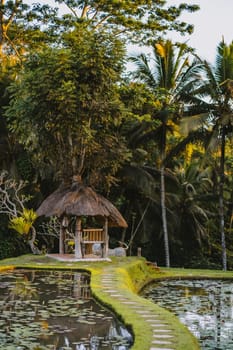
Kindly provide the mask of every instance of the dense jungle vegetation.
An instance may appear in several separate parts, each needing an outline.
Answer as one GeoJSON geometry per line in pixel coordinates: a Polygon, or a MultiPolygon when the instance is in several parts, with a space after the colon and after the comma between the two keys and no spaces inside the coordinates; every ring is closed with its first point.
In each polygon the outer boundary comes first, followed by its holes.
{"type": "Polygon", "coordinates": [[[176,43],[166,39],[166,33],[171,30],[192,34],[192,25],[180,21],[180,15],[186,11],[198,11],[198,6],[183,4],[167,8],[166,1],[132,0],[127,1],[77,0],[56,0],[57,8],[48,5],[36,4],[29,6],[21,0],[1,2],[0,9],[0,195],[0,259],[28,252],[27,242],[33,238],[40,250],[44,246],[51,252],[57,250],[56,219],[45,222],[40,218],[36,219],[35,212],[42,200],[57,188],[62,181],[70,181],[74,175],[82,176],[82,181],[112,201],[124,216],[128,224],[128,229],[110,229],[110,243],[113,247],[119,239],[129,245],[128,254],[136,254],[138,246],[142,248],[142,255],[160,265],[228,269],[233,269],[233,153],[232,149],[233,121],[233,42],[228,45],[223,40],[216,44],[216,60],[214,65],[200,58],[192,48],[183,43],[176,43]],[[140,45],[137,56],[129,57],[126,50],[129,44],[140,45]],[[143,53],[146,46],[151,49],[151,55],[143,53]],[[61,4],[68,10],[64,12],[58,11],[61,4]],[[129,71],[129,61],[134,68],[129,71]]]}

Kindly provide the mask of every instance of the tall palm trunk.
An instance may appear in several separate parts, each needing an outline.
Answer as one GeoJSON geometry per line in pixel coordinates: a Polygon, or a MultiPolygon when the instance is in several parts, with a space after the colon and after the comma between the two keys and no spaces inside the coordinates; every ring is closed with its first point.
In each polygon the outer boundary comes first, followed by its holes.
{"type": "Polygon", "coordinates": [[[166,138],[167,130],[172,131],[172,124],[171,122],[168,129],[168,121],[173,121],[177,114],[177,107],[180,102],[183,95],[187,96],[187,91],[190,91],[190,83],[192,78],[194,82],[196,81],[198,64],[195,62],[187,66],[188,57],[186,44],[179,46],[178,51],[176,46],[169,40],[153,41],[153,68],[151,71],[150,62],[146,55],[142,54],[134,58],[133,61],[137,66],[138,68],[135,75],[141,81],[145,83],[154,93],[155,101],[160,101],[161,96],[161,109],[154,114],[153,118],[159,118],[157,119],[163,123],[159,127],[159,136],[163,139],[159,139],[160,145],[160,151],[161,155],[160,159],[161,183],[161,192],[160,196],[161,210],[163,232],[165,253],[166,265],[168,267],[170,266],[169,243],[168,228],[167,230],[166,203],[165,176],[164,178],[166,151],[166,138]]]}
{"type": "Polygon", "coordinates": [[[161,204],[162,222],[163,227],[164,245],[165,253],[166,267],[170,267],[170,262],[169,243],[168,237],[167,222],[166,212],[165,195],[165,188],[164,169],[164,165],[162,165],[161,168],[161,204]]]}
{"type": "Polygon", "coordinates": [[[225,126],[222,127],[221,142],[221,148],[220,169],[220,173],[219,194],[219,208],[220,228],[221,239],[222,253],[222,260],[223,270],[226,271],[227,269],[227,257],[226,250],[225,233],[224,228],[225,224],[224,219],[224,183],[225,177],[224,173],[225,157],[225,139],[226,131],[225,126]]]}
{"type": "Polygon", "coordinates": [[[162,140],[161,147],[161,166],[160,170],[161,174],[160,183],[161,187],[160,191],[161,195],[160,199],[161,201],[161,207],[162,221],[163,231],[164,243],[165,257],[166,267],[170,267],[170,260],[169,245],[168,232],[167,225],[166,204],[166,198],[165,181],[164,172],[165,168],[164,164],[166,148],[166,123],[164,120],[163,122],[162,140]]]}

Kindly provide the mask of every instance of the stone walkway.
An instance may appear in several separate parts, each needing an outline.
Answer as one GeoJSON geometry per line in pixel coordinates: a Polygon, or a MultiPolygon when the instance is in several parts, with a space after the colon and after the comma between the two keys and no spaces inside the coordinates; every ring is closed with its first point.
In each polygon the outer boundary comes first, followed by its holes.
{"type": "Polygon", "coordinates": [[[107,268],[103,271],[106,272],[101,276],[101,280],[102,290],[107,295],[116,300],[120,303],[125,305],[129,309],[135,313],[135,317],[141,318],[142,328],[144,322],[148,324],[152,331],[151,345],[149,349],[141,349],[144,350],[172,350],[176,349],[176,335],[171,325],[164,321],[162,315],[156,314],[154,310],[149,308],[149,307],[145,309],[145,304],[135,301],[135,294],[132,293],[132,298],[128,292],[126,297],[125,295],[125,290],[119,288],[115,274],[111,269],[107,268]]]}
{"type": "MultiPolygon", "coordinates": [[[[116,267],[107,266],[101,270],[100,280],[98,284],[101,286],[101,292],[117,303],[118,305],[123,306],[124,310],[130,310],[132,320],[132,313],[135,314],[135,319],[140,319],[140,328],[138,329],[133,329],[135,334],[135,346],[138,350],[136,343],[140,336],[142,340],[143,333],[141,329],[146,329],[145,335],[146,334],[150,333],[151,339],[148,343],[148,338],[142,350],[180,350],[180,333],[184,331],[178,328],[174,329],[174,320],[169,322],[169,318],[165,318],[164,313],[159,311],[152,302],[150,303],[145,303],[145,299],[132,292],[128,286],[124,282],[118,280],[119,275],[116,267]]],[[[78,260],[71,256],[50,254],[49,256],[61,261],[65,261],[68,262],[67,266],[78,260]]],[[[94,260],[92,256],[84,259],[80,259],[81,262],[96,261],[104,260],[96,258],[94,260]]],[[[193,346],[189,344],[192,348],[199,349],[199,346],[193,346]]],[[[124,311],[124,317],[127,323],[127,316],[124,311]]],[[[186,349],[182,343],[182,349],[186,349]]],[[[111,261],[110,259],[106,259],[106,261],[111,261]]],[[[111,305],[111,300],[109,304],[111,305]]]]}

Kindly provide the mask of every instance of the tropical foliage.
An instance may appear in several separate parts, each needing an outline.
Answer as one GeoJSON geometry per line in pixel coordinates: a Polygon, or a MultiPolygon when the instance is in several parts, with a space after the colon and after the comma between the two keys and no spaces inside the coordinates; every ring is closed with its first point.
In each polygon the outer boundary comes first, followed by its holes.
{"type": "Polygon", "coordinates": [[[65,182],[78,175],[85,183],[94,187],[116,204],[128,222],[128,228],[123,230],[110,229],[110,242],[123,241],[129,244],[129,254],[135,254],[140,246],[144,257],[159,264],[187,266],[233,268],[230,258],[233,254],[232,230],[233,226],[232,118],[233,94],[233,43],[228,45],[222,40],[218,46],[215,66],[200,59],[187,44],[170,42],[165,37],[167,30],[192,33],[192,26],[181,21],[180,16],[184,11],[194,12],[199,7],[186,4],[168,7],[165,1],[88,1],[56,0],[57,5],[62,6],[63,12],[53,6],[38,4],[30,6],[18,1],[7,1],[2,4],[0,51],[1,68],[0,73],[0,217],[1,223],[0,236],[8,255],[16,254],[12,246],[20,247],[23,237],[32,242],[31,249],[40,249],[44,243],[54,242],[48,249],[56,249],[56,236],[51,240],[41,234],[37,238],[39,247],[35,246],[36,239],[34,227],[40,232],[40,221],[33,216],[40,204],[61,182],[65,182]],[[127,55],[127,44],[148,45],[151,54],[142,53],[129,59],[127,55]],[[134,67],[130,73],[127,69],[129,60],[134,67]],[[21,235],[14,235],[12,228],[16,229],[21,235]]]}
{"type": "MultiPolygon", "coordinates": [[[[209,131],[209,139],[207,145],[207,153],[217,151],[216,157],[217,167],[216,165],[217,177],[217,191],[219,199],[218,211],[219,210],[220,229],[222,249],[222,264],[225,271],[227,268],[227,260],[225,232],[225,221],[227,217],[225,213],[226,208],[224,204],[225,198],[224,191],[226,175],[225,171],[226,165],[226,144],[232,149],[233,113],[233,88],[233,42],[228,47],[223,40],[219,45],[217,49],[216,63],[214,67],[204,60],[203,65],[203,69],[204,77],[197,90],[195,90],[193,95],[195,99],[195,106],[200,108],[202,113],[191,118],[195,120],[196,127],[200,125],[209,131]]],[[[189,118],[183,122],[189,126],[189,118]]],[[[230,167],[232,172],[232,164],[230,167]]]]}
{"type": "Polygon", "coordinates": [[[24,235],[28,235],[33,224],[37,217],[37,214],[31,209],[27,209],[25,207],[21,216],[10,219],[9,227],[17,231],[19,234],[24,235]]]}

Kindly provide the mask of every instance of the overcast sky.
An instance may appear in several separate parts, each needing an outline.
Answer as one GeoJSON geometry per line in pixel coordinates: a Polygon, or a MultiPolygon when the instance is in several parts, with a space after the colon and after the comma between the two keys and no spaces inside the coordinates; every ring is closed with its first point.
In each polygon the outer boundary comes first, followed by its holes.
{"type": "MultiPolygon", "coordinates": [[[[200,6],[200,10],[194,13],[190,13],[183,15],[181,19],[195,26],[194,32],[191,36],[181,37],[174,33],[169,37],[174,40],[184,41],[188,40],[188,44],[196,49],[196,53],[203,58],[213,63],[215,59],[217,47],[223,36],[226,44],[230,44],[233,39],[233,22],[232,18],[233,14],[233,0],[167,0],[167,5],[178,5],[183,2],[190,4],[197,4],[200,6]]],[[[39,2],[43,3],[54,4],[54,0],[42,0],[39,2]]],[[[29,3],[37,2],[37,0],[25,0],[29,3]]]]}
{"type": "MultiPolygon", "coordinates": [[[[211,62],[214,62],[216,54],[216,49],[223,36],[226,44],[230,44],[233,39],[233,22],[232,18],[233,14],[233,0],[167,0],[168,5],[177,5],[183,2],[190,4],[194,3],[200,5],[200,10],[194,13],[186,14],[182,17],[182,20],[195,25],[194,32],[191,36],[187,37],[189,46],[196,48],[196,53],[203,58],[211,62]]],[[[182,41],[186,41],[183,37],[179,37],[182,41]]],[[[173,35],[172,38],[177,38],[177,35],[173,35]]]]}

